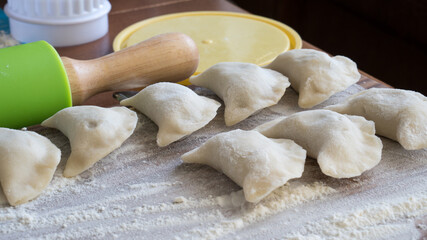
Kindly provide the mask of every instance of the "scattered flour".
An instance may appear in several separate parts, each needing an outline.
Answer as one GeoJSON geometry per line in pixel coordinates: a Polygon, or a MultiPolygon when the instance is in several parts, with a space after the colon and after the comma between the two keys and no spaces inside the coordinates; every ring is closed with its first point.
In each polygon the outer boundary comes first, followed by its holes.
{"type": "Polygon", "coordinates": [[[404,234],[409,238],[408,228],[415,227],[414,218],[421,216],[427,216],[427,192],[396,201],[390,202],[385,202],[377,204],[361,209],[344,213],[338,213],[316,222],[309,223],[303,230],[306,234],[296,233],[289,234],[284,238],[295,239],[384,239],[390,239],[400,232],[404,234]]]}
{"type": "Polygon", "coordinates": [[[185,197],[181,196],[177,197],[173,200],[173,203],[177,204],[186,203],[188,201],[185,197]]]}
{"type": "Polygon", "coordinates": [[[308,185],[290,184],[288,183],[276,190],[264,199],[258,204],[252,204],[245,201],[243,191],[234,192],[226,196],[221,196],[217,198],[219,205],[225,207],[233,207],[240,206],[241,210],[239,217],[232,219],[226,219],[215,225],[206,229],[204,228],[196,228],[191,230],[191,235],[186,234],[181,238],[185,239],[192,238],[196,236],[201,239],[216,239],[225,235],[236,231],[258,221],[264,220],[270,216],[275,215],[286,209],[292,208],[305,202],[320,199],[327,195],[335,192],[335,190],[319,182],[308,185]]]}

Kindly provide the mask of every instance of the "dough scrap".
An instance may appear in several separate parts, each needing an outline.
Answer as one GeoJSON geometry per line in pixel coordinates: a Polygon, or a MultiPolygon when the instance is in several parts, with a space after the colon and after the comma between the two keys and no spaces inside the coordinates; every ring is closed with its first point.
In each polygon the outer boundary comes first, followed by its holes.
{"type": "Polygon", "coordinates": [[[381,159],[382,149],[382,142],[375,134],[374,123],[358,116],[343,115],[329,110],[310,110],[293,114],[287,117],[282,117],[258,126],[255,130],[270,138],[285,138],[293,140],[307,151],[307,155],[317,160],[323,173],[334,178],[348,178],[358,176],[377,165],[381,159]]]}
{"type": "Polygon", "coordinates": [[[10,205],[14,206],[25,203],[35,198],[40,195],[50,182],[52,178],[57,166],[60,162],[61,154],[60,150],[47,138],[34,132],[28,131],[15,130],[4,128],[0,128],[0,182],[4,193],[10,205]]]}
{"type": "Polygon", "coordinates": [[[256,203],[261,200],[277,188],[286,183],[289,179],[301,177],[304,167],[306,156],[306,151],[292,141],[287,139],[270,139],[255,131],[245,131],[239,129],[228,132],[219,134],[211,138],[199,147],[185,154],[181,158],[186,163],[195,163],[206,164],[225,174],[236,183],[243,188],[244,194],[247,201],[256,203]]]}
{"type": "Polygon", "coordinates": [[[217,110],[220,107],[220,103],[212,99],[198,95],[187,87],[175,83],[161,82],[149,86],[142,90],[136,95],[120,102],[121,105],[129,106],[133,106],[156,123],[159,128],[157,136],[157,144],[161,147],[166,146],[190,134],[206,125],[216,116],[217,110]]]}
{"type": "Polygon", "coordinates": [[[105,108],[94,106],[76,106],[63,109],[41,123],[41,125],[47,127],[56,128],[69,138],[71,149],[71,153],[66,164],[63,175],[66,177],[72,177],[77,175],[90,168],[95,163],[106,156],[114,150],[121,146],[124,141],[132,134],[136,126],[138,119],[136,113],[124,107],[105,108]]]}
{"type": "Polygon", "coordinates": [[[298,105],[302,108],[310,108],[323,102],[336,93],[344,90],[359,80],[361,75],[358,71],[356,63],[347,57],[341,56],[331,57],[323,52],[311,49],[295,49],[280,54],[273,62],[265,67],[277,71],[288,77],[293,89],[299,93],[298,105]]]}
{"type": "Polygon", "coordinates": [[[362,116],[369,120],[374,121],[377,133],[378,134],[399,142],[406,150],[413,150],[427,148],[427,97],[417,92],[407,90],[378,88],[374,88],[357,93],[349,97],[345,102],[327,107],[330,110],[345,114],[356,115],[362,116]]]}
{"type": "Polygon", "coordinates": [[[224,116],[226,125],[231,126],[247,118],[259,110],[276,104],[284,94],[286,89],[290,85],[288,78],[277,72],[269,69],[262,68],[254,64],[234,62],[223,62],[214,65],[199,75],[190,77],[190,82],[195,85],[205,87],[216,93],[225,103],[225,111],[224,116]]]}

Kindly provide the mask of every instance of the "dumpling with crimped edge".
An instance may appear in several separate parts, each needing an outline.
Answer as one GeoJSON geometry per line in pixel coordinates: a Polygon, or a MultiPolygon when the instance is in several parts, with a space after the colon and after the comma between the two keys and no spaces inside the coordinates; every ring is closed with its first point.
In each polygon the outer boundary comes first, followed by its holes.
{"type": "Polygon", "coordinates": [[[120,105],[133,106],[157,124],[159,128],[157,136],[157,144],[161,147],[166,146],[192,133],[208,124],[217,114],[217,110],[221,104],[214,100],[197,94],[187,87],[175,83],[161,82],[149,86],[139,92],[139,93],[132,97],[121,101],[120,105]]]}
{"type": "Polygon", "coordinates": [[[286,117],[281,117],[272,121],[263,124],[254,129],[271,138],[285,138],[293,140],[307,151],[307,155],[317,160],[323,173],[334,178],[347,178],[359,176],[364,172],[371,169],[380,162],[383,146],[381,141],[375,134],[374,123],[358,116],[343,115],[329,110],[311,110],[296,113],[286,117]]]}
{"type": "Polygon", "coordinates": [[[373,88],[368,90],[363,91],[351,96],[344,102],[336,105],[328,106],[327,109],[341,113],[346,114],[363,116],[367,119],[375,122],[376,131],[378,135],[384,136],[400,143],[406,150],[413,150],[427,148],[427,97],[417,92],[407,90],[395,89],[373,88]]]}
{"type": "Polygon", "coordinates": [[[304,167],[307,152],[291,140],[283,139],[270,139],[255,131],[244,131],[240,129],[218,134],[208,140],[199,147],[185,154],[181,158],[186,163],[195,163],[206,164],[225,174],[236,183],[243,188],[245,197],[248,202],[258,202],[277,188],[283,185],[290,179],[301,177],[304,167]]]}
{"type": "Polygon", "coordinates": [[[135,112],[130,110],[125,107],[118,107],[106,108],[95,106],[76,106],[63,109],[58,112],[51,117],[42,122],[41,126],[56,128],[66,135],[70,141],[71,149],[71,153],[66,163],[63,175],[66,177],[72,177],[77,175],[90,168],[94,164],[122,145],[125,140],[131,136],[136,126],[138,118],[135,112]]]}
{"type": "Polygon", "coordinates": [[[323,102],[336,93],[344,90],[359,80],[361,75],[358,71],[356,63],[347,57],[341,56],[330,57],[329,55],[323,52],[311,49],[295,49],[280,54],[274,61],[265,67],[277,71],[288,77],[293,89],[299,93],[298,105],[302,108],[310,108],[323,102]]]}
{"type": "Polygon", "coordinates": [[[190,82],[195,85],[205,87],[211,90],[223,100],[225,104],[225,111],[224,116],[226,125],[231,126],[247,118],[259,110],[276,104],[284,94],[286,89],[290,85],[288,78],[277,72],[269,69],[265,69],[250,63],[228,62],[222,62],[214,65],[199,75],[190,77],[190,82]]]}
{"type": "Polygon", "coordinates": [[[4,128],[0,128],[0,182],[6,198],[10,205],[14,206],[25,203],[35,198],[40,195],[50,182],[52,178],[57,166],[60,162],[61,154],[60,150],[47,138],[34,132],[28,131],[15,130],[4,128]]]}

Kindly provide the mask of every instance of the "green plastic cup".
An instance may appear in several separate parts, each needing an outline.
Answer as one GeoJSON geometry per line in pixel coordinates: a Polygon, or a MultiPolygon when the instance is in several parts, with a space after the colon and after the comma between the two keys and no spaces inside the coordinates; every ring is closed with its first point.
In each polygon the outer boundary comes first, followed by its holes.
{"type": "Polygon", "coordinates": [[[72,98],[67,75],[61,59],[55,49],[45,41],[39,41],[31,43],[0,49],[0,127],[13,128],[20,128],[35,125],[40,123],[60,110],[64,108],[72,106],[72,98]]]}

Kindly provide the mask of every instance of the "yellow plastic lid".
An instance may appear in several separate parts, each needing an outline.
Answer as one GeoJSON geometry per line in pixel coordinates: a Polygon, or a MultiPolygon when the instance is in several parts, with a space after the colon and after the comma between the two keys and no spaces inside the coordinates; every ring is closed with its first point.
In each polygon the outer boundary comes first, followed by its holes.
{"type": "Polygon", "coordinates": [[[181,32],[191,37],[195,42],[198,48],[200,56],[200,62],[195,74],[199,74],[211,66],[219,62],[247,62],[256,64],[262,66],[267,64],[276,58],[279,54],[292,49],[300,49],[302,45],[302,41],[298,33],[288,26],[280,22],[267,18],[249,14],[229,12],[211,11],[202,11],[198,12],[187,12],[164,15],[144,20],[136,23],[126,28],[119,33],[114,40],[113,45],[114,52],[145,40],[156,35],[168,32],[181,32]]]}

